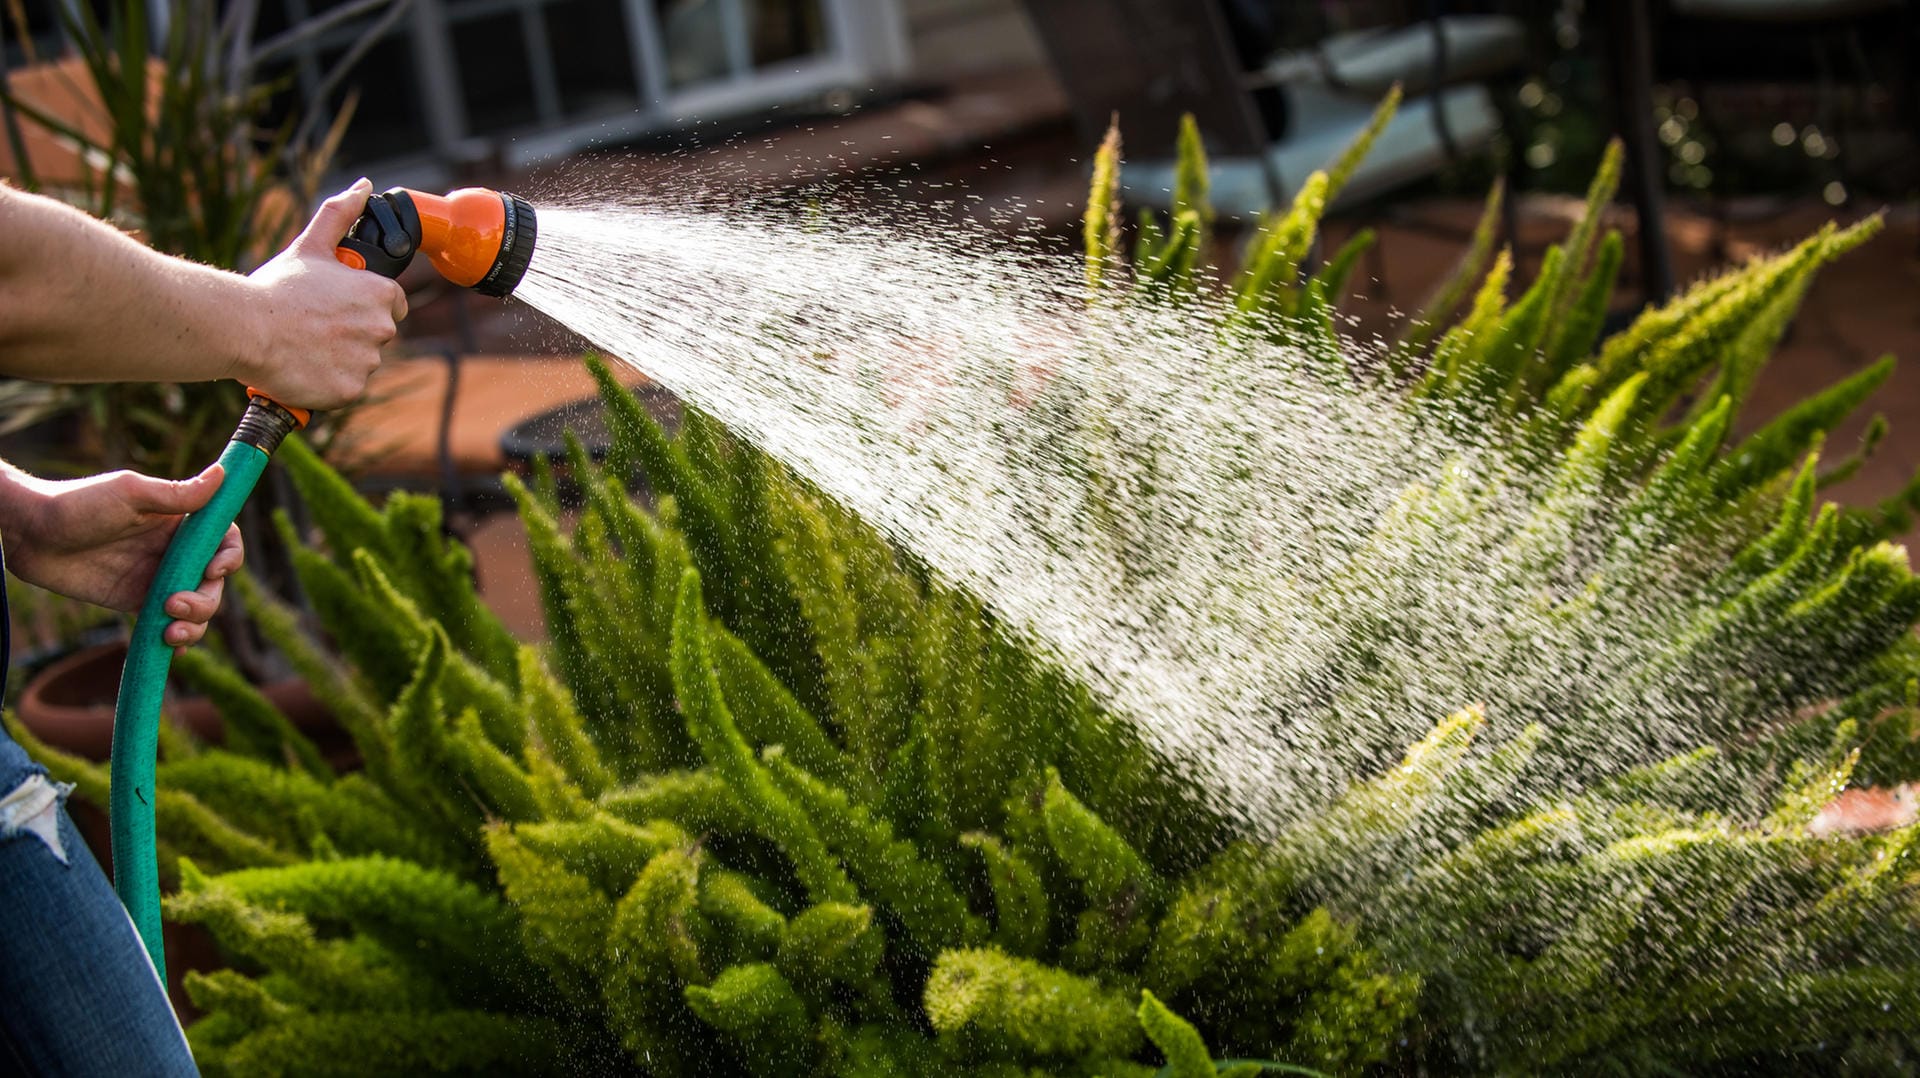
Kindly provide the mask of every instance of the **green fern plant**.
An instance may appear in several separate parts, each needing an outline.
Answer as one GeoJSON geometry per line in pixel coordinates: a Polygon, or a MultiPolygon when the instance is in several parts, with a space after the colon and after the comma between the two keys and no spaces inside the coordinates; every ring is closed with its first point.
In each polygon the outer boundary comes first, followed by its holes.
{"type": "MultiPolygon", "coordinates": [[[[1598,235],[1619,159],[1609,155],[1583,221],[1511,302],[1512,261],[1489,242],[1498,192],[1458,278],[1379,364],[1348,365],[1329,318],[1354,253],[1308,266],[1321,212],[1366,140],[1265,225],[1233,281],[1212,280],[1198,138],[1183,138],[1179,203],[1168,226],[1143,217],[1129,271],[1114,222],[1118,140],[1103,145],[1089,208],[1087,285],[1097,303],[1165,303],[1220,287],[1247,330],[1324,358],[1328,377],[1433,403],[1431,422],[1498,428],[1542,479],[1513,542],[1541,562],[1564,557],[1571,538],[1647,555],[1699,538],[1721,553],[1715,592],[1683,612],[1614,702],[1577,711],[1562,728],[1603,732],[1639,700],[1731,654],[1757,675],[1722,685],[1741,720],[1639,767],[1536,787],[1562,748],[1518,697],[1509,716],[1465,707],[1324,806],[1259,843],[1238,837],[1084,690],[1016,644],[972,598],[945,588],[851,517],[697,411],[669,438],[597,361],[614,442],[604,467],[571,445],[568,464],[586,505],[568,527],[549,471],[514,482],[552,634],[544,650],[518,645],[474,597],[466,551],[442,537],[433,501],[400,493],[376,510],[299,445],[281,451],[324,542],[292,546],[330,647],[257,585],[241,584],[248,608],[354,735],[365,769],[337,775],[243,681],[197,671],[246,731],[224,750],[171,742],[158,784],[171,917],[211,929],[235,967],[188,982],[205,1016],[188,1033],[208,1074],[545,1073],[1186,1076],[1273,1073],[1889,1073],[1913,1067],[1920,1049],[1920,827],[1842,839],[1814,838],[1808,820],[1855,776],[1913,776],[1919,586],[1883,535],[1903,522],[1910,495],[1871,512],[1816,511],[1819,443],[1881,372],[1847,381],[1733,444],[1730,420],[1815,270],[1875,227],[1835,230],[1698,286],[1602,342],[1597,331],[1620,255],[1617,234],[1598,235]],[[1615,490],[1618,511],[1573,516],[1571,491],[1615,490]],[[626,495],[643,475],[658,497],[649,510],[626,495]]],[[[1469,526],[1473,491],[1407,491],[1379,530],[1469,526]]],[[[1568,623],[1597,623],[1611,580],[1554,599],[1568,623]]],[[[101,797],[103,771],[39,749],[60,776],[101,797]]],[[[1351,571],[1378,568],[1363,541],[1351,571]]]]}

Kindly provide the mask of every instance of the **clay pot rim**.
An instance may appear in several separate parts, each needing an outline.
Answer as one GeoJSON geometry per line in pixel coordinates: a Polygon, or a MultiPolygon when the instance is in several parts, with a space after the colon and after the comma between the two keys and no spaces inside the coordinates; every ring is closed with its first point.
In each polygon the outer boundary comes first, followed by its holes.
{"type": "MultiPolygon", "coordinates": [[[[21,722],[45,744],[100,761],[110,756],[114,718],[112,696],[86,704],[58,703],[47,699],[48,686],[90,672],[92,667],[105,663],[109,669],[99,674],[99,686],[116,695],[128,642],[124,638],[80,648],[45,665],[28,678],[15,711],[21,722]]],[[[300,677],[294,676],[256,687],[301,729],[310,732],[333,724],[324,714],[315,716],[310,687],[300,677]]],[[[223,741],[224,723],[208,698],[170,693],[164,709],[169,718],[210,743],[223,741]]]]}

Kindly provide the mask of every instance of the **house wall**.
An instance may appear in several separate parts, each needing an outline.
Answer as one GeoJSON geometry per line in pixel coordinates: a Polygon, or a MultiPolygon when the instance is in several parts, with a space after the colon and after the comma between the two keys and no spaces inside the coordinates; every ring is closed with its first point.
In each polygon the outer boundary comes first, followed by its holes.
{"type": "Polygon", "coordinates": [[[1036,66],[1045,63],[1040,44],[1025,14],[1021,0],[898,0],[912,59],[910,70],[919,78],[940,82],[996,69],[1036,66]]]}

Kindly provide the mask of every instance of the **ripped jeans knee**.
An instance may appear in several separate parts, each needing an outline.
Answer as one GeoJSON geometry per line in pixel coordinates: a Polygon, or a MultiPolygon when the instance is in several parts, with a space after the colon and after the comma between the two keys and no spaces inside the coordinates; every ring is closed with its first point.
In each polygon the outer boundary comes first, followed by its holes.
{"type": "Polygon", "coordinates": [[[65,841],[60,827],[61,809],[73,788],[72,784],[53,781],[42,771],[32,771],[0,799],[0,842],[14,841],[30,837],[40,840],[64,866],[70,863],[65,841]]]}
{"type": "Polygon", "coordinates": [[[161,1076],[183,1078],[197,1073],[180,1026],[129,917],[66,811],[70,785],[57,781],[0,730],[0,1074],[161,1076]]]}

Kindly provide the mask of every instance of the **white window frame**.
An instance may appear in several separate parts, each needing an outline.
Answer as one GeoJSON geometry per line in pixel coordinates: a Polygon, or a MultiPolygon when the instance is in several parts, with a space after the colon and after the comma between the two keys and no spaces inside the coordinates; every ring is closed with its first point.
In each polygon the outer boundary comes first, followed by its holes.
{"type": "MultiPolygon", "coordinates": [[[[429,143],[421,153],[355,165],[359,170],[379,170],[385,183],[437,184],[465,162],[493,158],[514,169],[557,158],[599,143],[615,142],[842,91],[860,94],[904,75],[909,54],[898,0],[820,0],[827,45],[821,52],[757,69],[751,65],[744,0],[720,0],[730,68],[724,76],[679,88],[670,87],[662,26],[656,0],[622,0],[635,81],[633,106],[570,114],[562,106],[553,53],[545,38],[544,10],[553,0],[411,0],[411,10],[391,32],[409,37],[414,86],[423,111],[429,143]],[[517,12],[533,87],[535,122],[507,130],[473,132],[461,90],[460,59],[451,42],[456,22],[517,12]]],[[[317,52],[349,42],[358,29],[346,26],[306,44],[295,62],[296,83],[308,96],[316,89],[317,52]]],[[[306,13],[306,0],[269,0],[284,4],[291,18],[306,13]]]]}

